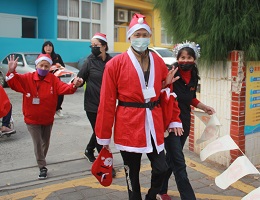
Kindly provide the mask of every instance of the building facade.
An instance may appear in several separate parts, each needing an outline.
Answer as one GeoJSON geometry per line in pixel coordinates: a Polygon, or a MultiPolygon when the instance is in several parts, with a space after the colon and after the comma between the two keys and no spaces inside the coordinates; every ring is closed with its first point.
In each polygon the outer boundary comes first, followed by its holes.
{"type": "Polygon", "coordinates": [[[80,58],[89,54],[90,52],[90,39],[95,32],[106,32],[108,37],[108,42],[112,44],[113,42],[113,17],[109,12],[114,9],[113,5],[113,0],[97,0],[93,1],[81,0],[47,0],[43,1],[39,0],[8,0],[0,1],[0,49],[1,47],[0,56],[1,59],[11,52],[18,52],[22,51],[31,52],[40,52],[43,43],[48,40],[52,41],[55,47],[55,51],[60,54],[65,62],[76,63],[80,58]]]}
{"type": "Polygon", "coordinates": [[[162,46],[161,39],[161,25],[157,12],[153,10],[153,6],[149,1],[141,0],[124,1],[124,0],[33,0],[2,0],[0,3],[0,60],[11,52],[40,52],[43,43],[48,40],[52,41],[55,47],[55,52],[60,53],[65,63],[76,63],[80,58],[90,54],[90,40],[95,32],[104,32],[107,36],[110,51],[114,51],[123,52],[129,47],[129,43],[126,34],[133,13],[137,12],[146,15],[147,20],[153,31],[152,42],[151,46],[162,46]]]}
{"type": "Polygon", "coordinates": [[[158,10],[154,10],[152,3],[148,0],[137,0],[127,1],[119,0],[115,0],[114,23],[114,47],[115,51],[124,52],[129,46],[128,39],[126,35],[128,28],[129,24],[134,13],[140,13],[146,16],[146,21],[150,26],[152,30],[151,46],[156,46],[171,47],[171,38],[167,37],[167,33],[164,30],[161,23],[158,10]]]}

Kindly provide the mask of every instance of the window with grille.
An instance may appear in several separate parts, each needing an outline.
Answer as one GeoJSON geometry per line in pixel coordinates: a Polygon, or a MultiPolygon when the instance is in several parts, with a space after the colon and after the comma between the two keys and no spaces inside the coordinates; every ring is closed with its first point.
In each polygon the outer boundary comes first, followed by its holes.
{"type": "Polygon", "coordinates": [[[101,26],[101,4],[97,2],[92,2],[88,0],[58,0],[58,39],[85,40],[89,40],[96,32],[100,32],[101,26]]]}

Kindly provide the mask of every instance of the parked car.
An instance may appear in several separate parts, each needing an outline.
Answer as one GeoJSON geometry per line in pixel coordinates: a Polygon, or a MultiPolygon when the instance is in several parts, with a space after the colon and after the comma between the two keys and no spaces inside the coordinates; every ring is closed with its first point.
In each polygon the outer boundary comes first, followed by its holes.
{"type": "Polygon", "coordinates": [[[172,64],[177,61],[173,54],[173,51],[169,50],[171,49],[160,47],[152,47],[148,49],[153,52],[154,52],[162,58],[166,65],[169,70],[172,69],[172,64]]]}
{"type": "MultiPolygon", "coordinates": [[[[21,74],[28,73],[26,72],[31,72],[35,71],[35,61],[38,56],[41,53],[35,52],[13,52],[15,53],[11,53],[4,58],[1,62],[0,65],[0,85],[1,85],[6,88],[7,84],[5,80],[6,73],[8,72],[8,64],[7,57],[11,56],[9,55],[15,55],[13,56],[18,57],[18,61],[16,71],[21,74]]],[[[67,83],[80,71],[74,67],[70,66],[65,64],[65,68],[70,71],[74,73],[72,74],[67,74],[63,75],[60,77],[62,81],[67,83]]]]}
{"type": "MultiPolygon", "coordinates": [[[[79,69],[79,71],[82,67],[84,63],[89,55],[87,56],[80,58],[77,64],[77,69],[79,69]]],[[[121,54],[121,52],[106,52],[112,57],[113,57],[119,54],[121,54]]]]}

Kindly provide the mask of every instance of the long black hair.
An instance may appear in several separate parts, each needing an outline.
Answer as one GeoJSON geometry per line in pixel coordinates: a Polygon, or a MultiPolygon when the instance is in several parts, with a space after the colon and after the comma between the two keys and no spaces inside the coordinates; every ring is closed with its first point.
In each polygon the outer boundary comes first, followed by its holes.
{"type": "MultiPolygon", "coordinates": [[[[178,60],[180,56],[183,51],[186,51],[188,55],[194,58],[194,60],[196,60],[196,56],[195,52],[192,48],[188,47],[185,47],[181,49],[178,51],[177,57],[177,61],[178,60]]],[[[196,75],[199,81],[200,79],[199,72],[196,62],[194,66],[192,69],[192,70],[196,75]]]]}
{"type": "Polygon", "coordinates": [[[99,38],[94,38],[96,39],[100,42],[102,46],[106,45],[105,51],[108,51],[108,46],[107,42],[106,42],[103,40],[99,38]]]}
{"type": "Polygon", "coordinates": [[[51,41],[47,41],[43,43],[45,44],[42,45],[42,53],[46,54],[45,49],[44,51],[44,47],[48,45],[51,46],[52,46],[52,50],[51,55],[52,60],[54,60],[58,57],[57,56],[55,52],[53,43],[51,41]]]}

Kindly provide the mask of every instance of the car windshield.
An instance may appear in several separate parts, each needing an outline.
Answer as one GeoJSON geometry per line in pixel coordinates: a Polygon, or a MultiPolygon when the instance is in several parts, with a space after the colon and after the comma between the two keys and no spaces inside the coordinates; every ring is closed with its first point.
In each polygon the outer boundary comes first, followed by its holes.
{"type": "Polygon", "coordinates": [[[37,59],[38,55],[39,54],[25,54],[24,56],[26,61],[28,65],[32,65],[34,69],[35,65],[35,60],[37,59]]]}
{"type": "Polygon", "coordinates": [[[173,57],[173,52],[171,50],[167,49],[156,49],[157,52],[163,57],[173,57]]]}

